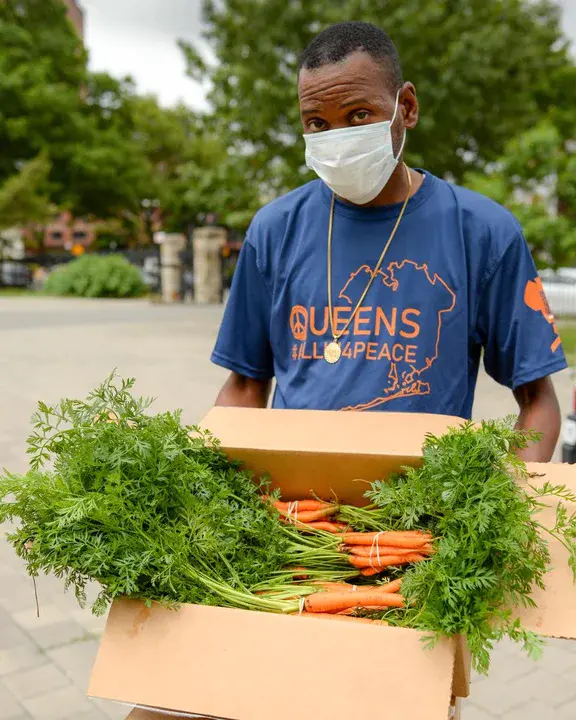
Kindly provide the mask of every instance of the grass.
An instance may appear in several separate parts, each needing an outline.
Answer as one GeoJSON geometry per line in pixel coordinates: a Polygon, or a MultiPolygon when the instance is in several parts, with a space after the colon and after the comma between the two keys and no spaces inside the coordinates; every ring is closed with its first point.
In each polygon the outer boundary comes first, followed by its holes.
{"type": "Polygon", "coordinates": [[[576,365],[576,321],[564,321],[559,323],[559,329],[565,354],[569,365],[572,366],[576,365]]]}
{"type": "Polygon", "coordinates": [[[37,296],[42,294],[36,291],[24,288],[2,287],[0,285],[0,297],[12,297],[33,296],[37,296]]]}

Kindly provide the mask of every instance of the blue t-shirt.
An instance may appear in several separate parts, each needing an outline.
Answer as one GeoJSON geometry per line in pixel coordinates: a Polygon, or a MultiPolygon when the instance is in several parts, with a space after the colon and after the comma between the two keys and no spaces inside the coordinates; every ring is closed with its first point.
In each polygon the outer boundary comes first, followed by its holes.
{"type": "MultiPolygon", "coordinates": [[[[482,349],[487,372],[498,382],[513,389],[567,367],[563,351],[534,263],[518,222],[507,210],[485,197],[425,174],[423,185],[408,203],[404,218],[364,302],[342,338],[342,359],[332,366],[323,359],[324,345],[331,341],[327,294],[327,240],[331,191],[318,179],[267,205],[255,215],[242,249],[212,361],[251,379],[276,379],[274,408],[369,410],[438,413],[470,418],[482,349]]],[[[362,294],[398,216],[401,204],[370,209],[335,201],[332,259],[334,319],[336,331],[342,329],[362,294]]]]}

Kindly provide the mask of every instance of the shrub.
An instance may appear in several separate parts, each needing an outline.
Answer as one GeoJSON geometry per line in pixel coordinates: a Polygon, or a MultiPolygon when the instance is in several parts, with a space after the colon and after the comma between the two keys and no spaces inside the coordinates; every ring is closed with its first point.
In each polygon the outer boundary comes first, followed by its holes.
{"type": "Polygon", "coordinates": [[[142,296],[146,291],[146,287],[139,270],[121,255],[98,256],[94,255],[87,255],[74,260],[51,273],[46,282],[45,290],[48,294],[60,296],[71,296],[91,298],[125,298],[142,296]]]}

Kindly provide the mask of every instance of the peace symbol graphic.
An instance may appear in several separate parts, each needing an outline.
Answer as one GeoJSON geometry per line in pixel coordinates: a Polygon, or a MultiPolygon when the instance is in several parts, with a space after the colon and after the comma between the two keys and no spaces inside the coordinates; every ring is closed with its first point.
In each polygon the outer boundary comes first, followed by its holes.
{"type": "Polygon", "coordinates": [[[308,324],[308,312],[304,306],[297,305],[292,308],[290,319],[290,325],[294,338],[298,341],[303,341],[306,339],[308,324]]]}

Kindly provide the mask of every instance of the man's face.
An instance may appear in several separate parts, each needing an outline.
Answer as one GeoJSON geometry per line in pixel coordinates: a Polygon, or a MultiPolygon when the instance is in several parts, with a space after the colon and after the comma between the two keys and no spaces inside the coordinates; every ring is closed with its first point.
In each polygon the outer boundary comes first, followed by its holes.
{"type": "MultiPolygon", "coordinates": [[[[365,52],[359,51],[347,57],[344,61],[312,70],[302,69],[299,74],[298,88],[301,117],[305,134],[313,133],[342,128],[359,126],[391,120],[394,114],[397,90],[392,87],[385,70],[365,52]]],[[[410,128],[416,125],[418,114],[418,108],[413,86],[407,82],[400,92],[398,112],[392,130],[395,149],[399,147],[402,141],[404,127],[410,128]]]]}

